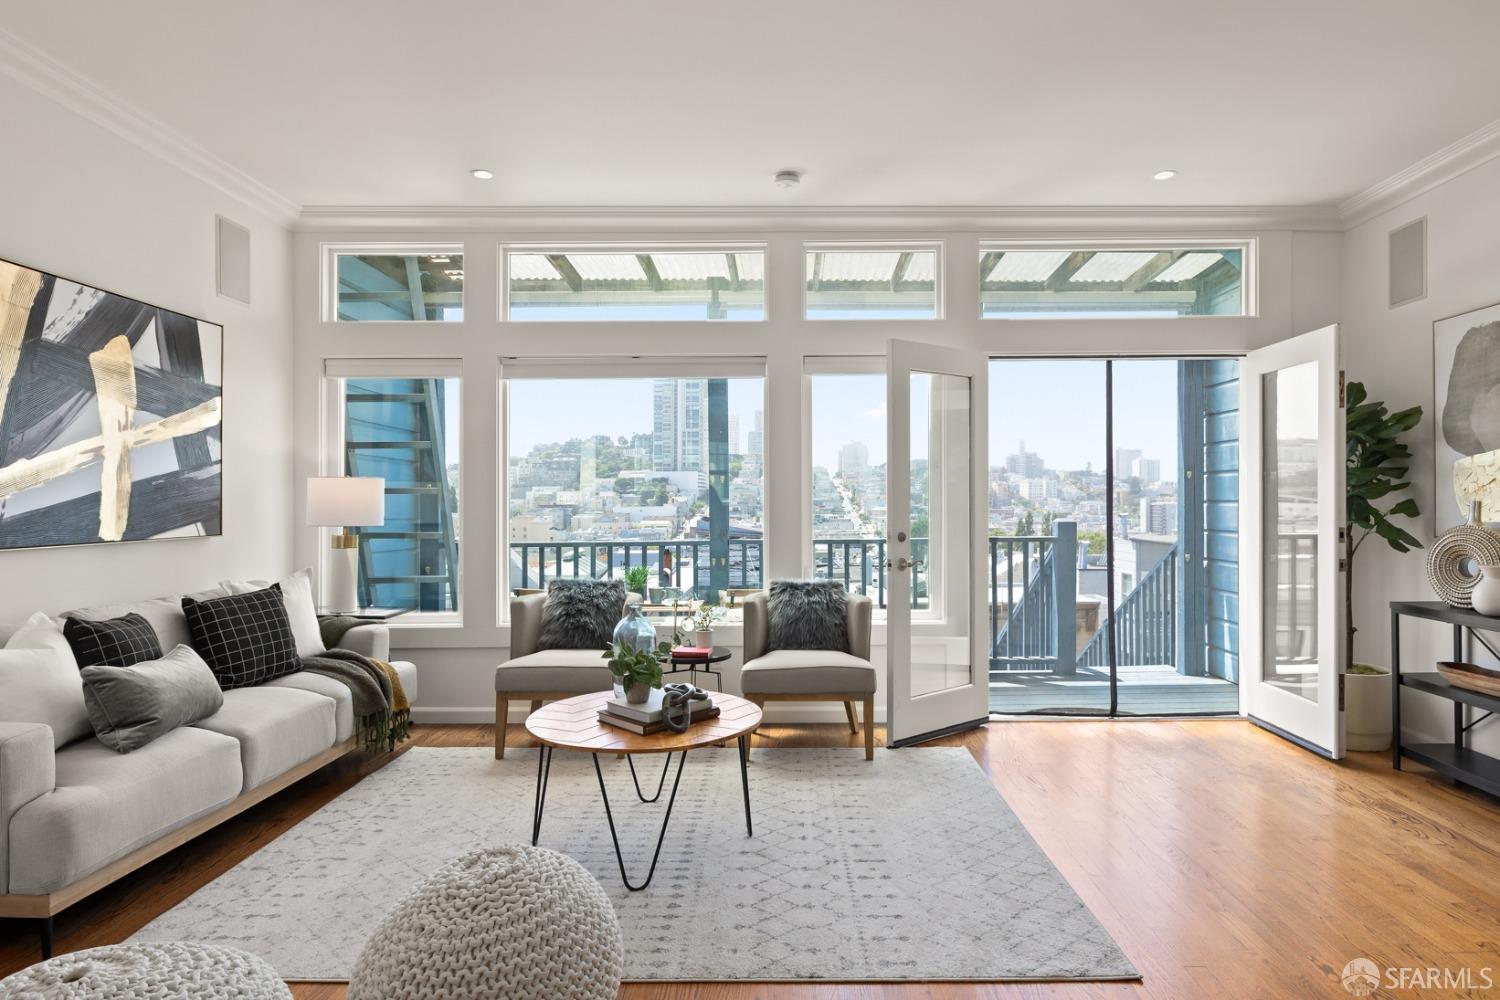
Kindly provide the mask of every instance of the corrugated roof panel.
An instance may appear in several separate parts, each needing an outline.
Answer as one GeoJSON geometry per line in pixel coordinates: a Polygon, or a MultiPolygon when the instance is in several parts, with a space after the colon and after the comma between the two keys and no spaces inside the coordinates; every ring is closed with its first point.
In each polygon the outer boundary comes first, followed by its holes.
{"type": "Polygon", "coordinates": [[[1223,258],[1221,253],[1211,251],[1187,253],[1162,272],[1151,279],[1154,282],[1179,282],[1193,279],[1223,258]]]}
{"type": "Polygon", "coordinates": [[[646,274],[635,254],[615,253],[571,253],[566,255],[568,260],[584,280],[623,280],[646,281],[646,274]]]}
{"type": "Polygon", "coordinates": [[[998,282],[1045,282],[1069,256],[1069,251],[1006,251],[984,280],[998,282]]]}
{"type": "MultiPolygon", "coordinates": [[[[896,252],[878,251],[825,251],[815,253],[822,258],[820,277],[821,281],[874,282],[890,282],[900,254],[896,252]]],[[[809,279],[812,275],[813,254],[809,254],[809,279]]]]}
{"type": "Polygon", "coordinates": [[[655,253],[650,255],[660,277],[669,281],[702,281],[712,277],[730,278],[725,253],[691,253],[655,253]]]}
{"type": "Polygon", "coordinates": [[[739,252],[734,255],[740,281],[760,281],[764,279],[764,254],[760,252],[739,252]]]}
{"type": "Polygon", "coordinates": [[[531,253],[513,253],[508,256],[509,275],[512,280],[561,280],[561,275],[544,255],[531,253]]]}
{"type": "Polygon", "coordinates": [[[1076,282],[1117,282],[1126,280],[1155,256],[1155,251],[1112,251],[1095,253],[1069,280],[1076,282]]]}
{"type": "Polygon", "coordinates": [[[931,282],[935,280],[936,262],[936,251],[919,251],[913,253],[902,280],[914,282],[931,282]]]}

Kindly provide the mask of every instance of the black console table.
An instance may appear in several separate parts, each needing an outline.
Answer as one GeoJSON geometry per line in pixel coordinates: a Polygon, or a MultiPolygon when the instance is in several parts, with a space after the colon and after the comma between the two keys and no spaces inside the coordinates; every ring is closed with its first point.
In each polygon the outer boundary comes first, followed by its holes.
{"type": "Polygon", "coordinates": [[[1451,607],[1441,602],[1391,602],[1391,651],[1393,682],[1393,767],[1400,770],[1403,757],[1415,761],[1457,781],[1479,788],[1491,794],[1500,795],[1500,759],[1469,749],[1466,744],[1468,732],[1474,725],[1500,710],[1500,697],[1452,685],[1437,671],[1402,673],[1400,666],[1400,621],[1403,616],[1450,624],[1453,630],[1453,661],[1464,661],[1463,638],[1465,630],[1500,632],[1500,619],[1479,614],[1471,610],[1451,607]],[[1401,734],[1401,690],[1403,686],[1453,701],[1453,738],[1451,743],[1405,743],[1401,734]],[[1486,711],[1481,717],[1465,725],[1464,704],[1486,711]]]}

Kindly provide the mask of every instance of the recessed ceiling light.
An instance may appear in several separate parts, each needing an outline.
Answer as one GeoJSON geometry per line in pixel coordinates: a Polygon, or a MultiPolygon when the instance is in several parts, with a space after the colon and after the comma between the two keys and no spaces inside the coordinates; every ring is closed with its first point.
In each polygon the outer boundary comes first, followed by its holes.
{"type": "Polygon", "coordinates": [[[478,168],[470,171],[471,175],[477,179],[488,180],[494,177],[493,172],[487,169],[478,168]]]}
{"type": "Polygon", "coordinates": [[[801,177],[800,172],[793,170],[783,170],[776,173],[773,179],[776,186],[786,189],[795,187],[800,183],[801,177]]]}
{"type": "Polygon", "coordinates": [[[1170,180],[1176,176],[1178,172],[1174,169],[1167,169],[1156,172],[1153,176],[1155,180],[1160,181],[1170,180]]]}

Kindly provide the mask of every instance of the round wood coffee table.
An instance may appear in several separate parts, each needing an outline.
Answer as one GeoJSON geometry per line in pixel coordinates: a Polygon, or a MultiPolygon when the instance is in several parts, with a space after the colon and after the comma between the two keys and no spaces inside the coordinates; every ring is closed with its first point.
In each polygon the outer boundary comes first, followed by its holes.
{"type": "Polygon", "coordinates": [[[644,736],[600,722],[598,712],[615,696],[611,690],[575,696],[543,706],[525,720],[526,730],[541,743],[533,818],[533,846],[538,844],[553,751],[558,748],[591,754],[623,884],[631,891],[644,890],[653,879],[688,751],[735,739],[738,744],[747,834],[753,837],[747,764],[750,735],[763,721],[759,706],[732,694],[714,693],[711,701],[721,710],[718,717],[691,725],[684,733],[665,731],[644,736]],[[673,753],[679,755],[675,776],[651,865],[645,880],[639,885],[632,884],[626,871],[599,759],[600,753],[626,757],[639,801],[649,803],[659,800],[673,753]],[[632,759],[635,754],[667,754],[658,788],[649,799],[641,790],[632,759]]]}

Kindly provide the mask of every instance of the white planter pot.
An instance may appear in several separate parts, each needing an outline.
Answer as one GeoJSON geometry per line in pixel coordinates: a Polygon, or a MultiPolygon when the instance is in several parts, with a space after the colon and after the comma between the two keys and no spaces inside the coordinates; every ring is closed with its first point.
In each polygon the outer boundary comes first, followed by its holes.
{"type": "Polygon", "coordinates": [[[1389,749],[1391,742],[1392,700],[1391,675],[1388,671],[1377,675],[1349,673],[1344,674],[1346,747],[1350,751],[1383,751],[1389,749]]]}
{"type": "Polygon", "coordinates": [[[694,631],[694,640],[697,647],[704,648],[712,648],[713,644],[713,629],[699,629],[694,631]]]}
{"type": "Polygon", "coordinates": [[[1480,614],[1490,616],[1500,616],[1500,565],[1486,565],[1479,567],[1482,577],[1473,590],[1471,596],[1473,610],[1480,614]]]}

